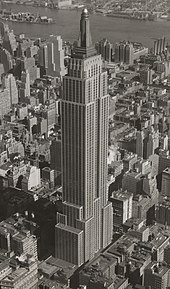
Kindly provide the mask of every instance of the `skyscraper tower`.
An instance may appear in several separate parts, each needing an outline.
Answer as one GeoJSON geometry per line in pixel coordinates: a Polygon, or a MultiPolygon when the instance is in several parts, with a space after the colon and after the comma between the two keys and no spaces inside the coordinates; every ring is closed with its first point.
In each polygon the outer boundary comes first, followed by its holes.
{"type": "Polygon", "coordinates": [[[143,146],[144,136],[144,132],[142,131],[137,131],[136,138],[136,153],[139,157],[143,157],[143,146]]]}
{"type": "Polygon", "coordinates": [[[14,74],[9,74],[5,76],[4,79],[5,84],[4,82],[4,84],[7,89],[8,89],[10,96],[10,102],[11,106],[17,104],[18,102],[18,90],[16,80],[14,76],[12,75],[14,74]]]}
{"type": "Polygon", "coordinates": [[[166,41],[165,37],[161,37],[163,38],[157,39],[154,41],[154,55],[159,55],[163,53],[164,51],[165,53],[166,45],[166,41]]]}
{"type": "Polygon", "coordinates": [[[108,40],[104,38],[104,39],[100,41],[95,44],[95,47],[98,53],[102,55],[102,58],[106,61],[111,62],[112,60],[113,48],[113,44],[111,44],[108,40]]]}
{"type": "Polygon", "coordinates": [[[115,62],[118,63],[124,63],[130,65],[132,65],[134,60],[134,51],[133,44],[129,42],[123,41],[124,42],[116,43],[115,48],[115,62]]]}
{"type": "Polygon", "coordinates": [[[51,35],[48,40],[46,44],[41,46],[38,53],[38,61],[41,67],[43,67],[45,70],[45,74],[50,76],[57,77],[61,79],[66,73],[66,68],[64,64],[65,55],[64,50],[62,46],[62,40],[60,36],[57,36],[51,35]]]}
{"type": "Polygon", "coordinates": [[[64,65],[64,50],[62,46],[62,40],[60,36],[52,36],[54,35],[50,36],[47,45],[47,51],[48,65],[46,69],[46,74],[51,76],[55,76],[61,78],[66,74],[66,69],[64,65]]]}
{"type": "Polygon", "coordinates": [[[107,165],[108,143],[108,110],[109,100],[107,92],[107,73],[102,71],[102,62],[101,55],[98,55],[92,43],[90,31],[89,15],[87,9],[84,9],[81,15],[80,26],[80,35],[78,45],[75,49],[69,62],[68,73],[63,79],[63,91],[61,120],[62,124],[62,169],[63,177],[62,184],[63,214],[57,214],[57,223],[55,229],[55,251],[56,257],[75,264],[79,266],[85,262],[93,258],[95,253],[104,248],[111,242],[112,236],[112,205],[108,202],[107,185],[107,165]]]}

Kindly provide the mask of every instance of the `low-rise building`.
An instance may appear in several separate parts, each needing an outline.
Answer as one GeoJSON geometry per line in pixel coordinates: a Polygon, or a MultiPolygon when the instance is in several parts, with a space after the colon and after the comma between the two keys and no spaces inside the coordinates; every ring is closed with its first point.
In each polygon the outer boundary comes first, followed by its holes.
{"type": "Polygon", "coordinates": [[[26,257],[25,259],[19,259],[19,263],[17,267],[12,269],[11,272],[0,281],[0,285],[2,289],[7,289],[5,288],[14,289],[19,289],[23,288],[32,289],[36,289],[38,285],[38,267],[37,262],[34,258],[30,257],[26,257]]]}

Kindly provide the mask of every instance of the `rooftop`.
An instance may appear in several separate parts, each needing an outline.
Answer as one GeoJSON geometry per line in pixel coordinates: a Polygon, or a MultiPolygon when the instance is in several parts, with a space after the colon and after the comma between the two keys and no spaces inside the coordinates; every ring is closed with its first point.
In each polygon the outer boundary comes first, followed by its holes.
{"type": "Polygon", "coordinates": [[[20,268],[18,269],[17,269],[3,279],[4,282],[7,281],[12,283],[17,281],[18,279],[23,278],[23,277],[27,271],[27,269],[25,268],[20,268]]]}
{"type": "Polygon", "coordinates": [[[160,263],[158,264],[155,262],[153,262],[149,264],[146,268],[146,270],[149,269],[151,269],[153,273],[151,273],[160,277],[164,276],[169,270],[170,269],[166,267],[161,265],[160,263]]]}
{"type": "Polygon", "coordinates": [[[56,288],[68,288],[64,285],[62,284],[67,284],[69,279],[77,268],[77,266],[73,264],[60,259],[55,258],[51,256],[50,257],[46,259],[46,260],[40,263],[38,267],[39,267],[40,275],[41,273],[44,277],[43,278],[43,284],[49,283],[48,282],[49,279],[45,279],[48,278],[54,279],[58,287],[53,287],[56,288]],[[60,286],[64,286],[63,287],[59,287],[59,285],[60,283],[60,286]]]}
{"type": "Polygon", "coordinates": [[[57,228],[64,229],[66,231],[71,232],[78,235],[79,234],[83,231],[82,230],[69,226],[65,225],[61,223],[58,223],[58,225],[57,223],[55,227],[57,228]]]}
{"type": "Polygon", "coordinates": [[[118,191],[114,191],[111,196],[110,198],[112,199],[116,199],[122,201],[128,200],[129,198],[133,197],[133,194],[129,193],[131,192],[119,190],[118,191]]]}
{"type": "Polygon", "coordinates": [[[115,258],[110,255],[106,254],[104,255],[100,255],[96,258],[89,264],[88,262],[88,265],[84,267],[87,268],[91,267],[96,268],[101,271],[103,272],[110,266],[114,264],[116,265],[117,261],[116,258],[115,258]]]}
{"type": "Polygon", "coordinates": [[[143,208],[144,204],[150,204],[150,198],[148,196],[144,196],[140,195],[142,197],[134,199],[133,198],[133,203],[138,206],[142,206],[143,208]]]}
{"type": "Polygon", "coordinates": [[[116,279],[114,281],[114,287],[112,288],[116,289],[120,287],[123,283],[127,283],[128,286],[128,279],[123,277],[124,276],[116,276],[116,279]]]}
{"type": "Polygon", "coordinates": [[[131,171],[133,172],[129,172],[125,173],[125,175],[123,176],[127,177],[127,176],[132,178],[139,179],[141,178],[142,174],[139,172],[131,171]]]}
{"type": "Polygon", "coordinates": [[[131,259],[137,260],[138,262],[142,263],[149,259],[151,259],[151,255],[147,252],[143,250],[139,250],[141,251],[133,251],[131,257],[131,259]]]}
{"type": "Polygon", "coordinates": [[[144,220],[137,218],[131,218],[129,219],[125,222],[125,223],[126,226],[130,227],[134,225],[135,226],[139,226],[144,224],[144,220]]]}
{"type": "Polygon", "coordinates": [[[50,264],[49,265],[46,261],[42,261],[44,262],[40,263],[38,267],[41,272],[46,275],[48,275],[48,277],[50,277],[59,269],[55,267],[57,266],[54,266],[50,264]]]}
{"type": "Polygon", "coordinates": [[[124,252],[132,249],[136,242],[137,244],[138,242],[139,241],[135,238],[131,236],[125,235],[121,236],[114,244],[111,244],[107,250],[107,253],[112,254],[117,256],[121,256],[122,252],[124,252]]]}
{"type": "Polygon", "coordinates": [[[30,237],[30,231],[29,229],[30,225],[34,227],[37,227],[36,223],[29,221],[24,217],[23,217],[17,213],[16,214],[10,217],[4,221],[0,222],[0,231],[5,234],[6,234],[10,233],[13,237],[16,240],[21,241],[25,240],[26,237],[30,237]]]}
{"type": "Polygon", "coordinates": [[[152,245],[157,248],[161,246],[164,242],[168,240],[168,237],[163,235],[164,234],[159,233],[159,234],[155,236],[157,237],[153,240],[151,242],[152,245]]]}
{"type": "Polygon", "coordinates": [[[55,280],[48,279],[44,277],[44,278],[39,280],[39,286],[40,284],[43,285],[43,288],[47,288],[60,289],[64,289],[68,288],[67,286],[63,284],[57,283],[57,281],[55,280]]]}
{"type": "Polygon", "coordinates": [[[13,235],[13,239],[15,239],[17,241],[24,241],[26,237],[25,235],[21,233],[17,233],[14,237],[13,235]]]}

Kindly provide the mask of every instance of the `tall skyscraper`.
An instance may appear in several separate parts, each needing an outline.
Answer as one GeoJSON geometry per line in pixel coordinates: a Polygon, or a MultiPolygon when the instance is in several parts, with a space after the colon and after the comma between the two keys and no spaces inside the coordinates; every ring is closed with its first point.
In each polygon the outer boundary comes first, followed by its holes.
{"type": "Polygon", "coordinates": [[[10,30],[8,25],[3,23],[4,22],[0,22],[0,37],[1,41],[0,41],[4,49],[6,49],[11,55],[15,55],[14,54],[17,48],[17,43],[15,35],[13,31],[14,30],[10,30]]]}
{"type": "Polygon", "coordinates": [[[168,166],[162,173],[162,184],[161,191],[162,195],[164,195],[168,197],[169,199],[170,197],[170,169],[168,166]]]}
{"type": "Polygon", "coordinates": [[[157,39],[154,41],[154,47],[153,52],[154,50],[154,55],[159,55],[164,52],[165,52],[166,46],[166,41],[165,37],[161,37],[163,38],[157,39]]]}
{"type": "Polygon", "coordinates": [[[21,76],[21,83],[19,91],[20,98],[30,97],[30,75],[27,69],[26,71],[22,71],[21,76]]]}
{"type": "Polygon", "coordinates": [[[61,122],[62,122],[62,169],[63,177],[62,184],[63,214],[57,214],[57,222],[55,230],[56,238],[55,251],[56,257],[70,262],[79,266],[88,260],[93,258],[95,253],[104,248],[111,242],[112,236],[112,204],[108,202],[107,183],[107,165],[108,143],[108,112],[109,100],[107,92],[107,73],[102,71],[102,62],[101,55],[98,55],[92,43],[90,31],[89,15],[87,9],[84,9],[81,16],[80,25],[80,36],[78,45],[75,49],[70,60],[68,68],[68,73],[63,79],[63,90],[61,122]]]}
{"type": "Polygon", "coordinates": [[[150,156],[154,154],[156,148],[157,149],[159,146],[159,133],[153,129],[151,130],[153,131],[149,132],[149,133],[145,140],[144,149],[144,158],[148,159],[150,156]]]}
{"type": "Polygon", "coordinates": [[[2,81],[2,85],[0,89],[0,119],[2,119],[4,115],[9,113],[10,112],[11,104],[10,92],[8,88],[7,89],[4,82],[5,82],[4,78],[6,77],[3,77],[2,81]]]}
{"type": "Polygon", "coordinates": [[[136,136],[136,153],[139,157],[143,157],[143,145],[144,135],[143,131],[137,131],[136,136]]]}
{"type": "Polygon", "coordinates": [[[13,64],[13,62],[11,54],[7,50],[0,46],[0,63],[2,63],[4,68],[4,72],[7,73],[8,73],[11,68],[12,70],[13,64]]]}
{"type": "Polygon", "coordinates": [[[104,39],[100,41],[95,44],[95,47],[98,53],[101,54],[103,59],[109,62],[113,61],[112,60],[113,48],[113,44],[112,44],[106,39],[104,39]]]}
{"type": "Polygon", "coordinates": [[[5,82],[5,87],[9,90],[10,98],[11,107],[13,104],[17,104],[18,102],[18,90],[15,77],[14,78],[13,74],[10,74],[6,75],[6,76],[4,80],[5,82]]]}
{"type": "Polygon", "coordinates": [[[61,37],[59,36],[57,36],[51,35],[49,38],[47,43],[46,44],[41,46],[39,52],[39,56],[38,60],[41,67],[44,67],[46,74],[50,76],[62,78],[66,73],[66,68],[64,64],[64,58],[65,58],[63,46],[61,37]]]}
{"type": "Polygon", "coordinates": [[[133,44],[125,41],[118,43],[116,43],[115,48],[115,62],[118,63],[124,63],[130,65],[132,65],[134,60],[134,51],[133,44]]]}
{"type": "Polygon", "coordinates": [[[60,36],[50,36],[49,41],[47,44],[48,54],[48,65],[47,72],[46,70],[47,75],[56,76],[61,78],[66,74],[66,70],[64,64],[64,50],[62,47],[62,40],[60,36]]]}

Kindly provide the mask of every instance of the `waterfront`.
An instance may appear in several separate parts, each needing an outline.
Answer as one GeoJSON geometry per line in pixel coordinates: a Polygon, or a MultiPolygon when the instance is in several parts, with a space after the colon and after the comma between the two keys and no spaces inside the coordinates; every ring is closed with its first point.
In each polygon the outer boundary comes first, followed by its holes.
{"type": "MultiPolygon", "coordinates": [[[[105,37],[109,39],[112,43],[122,40],[126,40],[142,42],[146,47],[151,47],[153,43],[153,38],[158,38],[164,35],[170,43],[170,36],[169,32],[170,28],[170,21],[159,21],[155,22],[149,21],[142,21],[114,18],[110,17],[106,17],[96,14],[92,14],[90,18],[91,20],[91,28],[93,40],[95,42],[105,37]]],[[[45,8],[27,6],[12,4],[4,4],[0,6],[0,7],[4,9],[15,11],[28,11],[34,13],[39,13],[40,15],[44,15],[55,20],[55,24],[48,26],[37,25],[32,25],[25,23],[9,23],[9,27],[13,29],[16,34],[23,33],[27,36],[32,37],[37,37],[48,38],[49,35],[53,34],[62,36],[63,40],[73,41],[78,38],[79,33],[78,28],[79,27],[80,11],[66,10],[56,10],[45,8]]]]}

